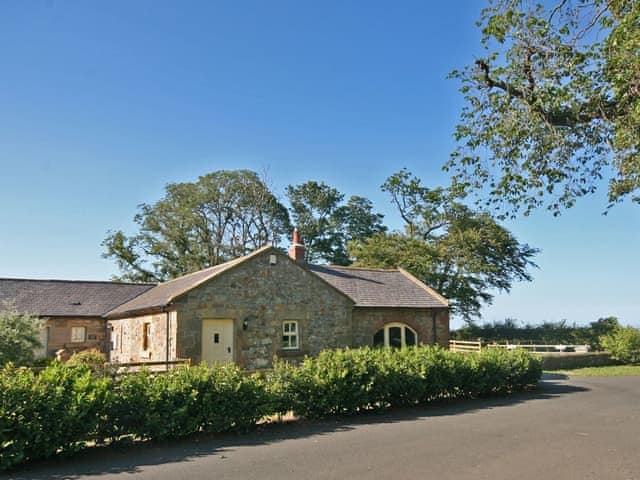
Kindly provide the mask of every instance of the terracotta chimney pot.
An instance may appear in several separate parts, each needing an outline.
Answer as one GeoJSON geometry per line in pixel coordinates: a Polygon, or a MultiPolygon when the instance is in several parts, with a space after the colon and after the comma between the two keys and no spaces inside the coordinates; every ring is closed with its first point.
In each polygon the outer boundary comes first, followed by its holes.
{"type": "Polygon", "coordinates": [[[301,263],[305,261],[305,249],[302,243],[300,235],[296,227],[293,232],[293,241],[289,248],[289,256],[294,260],[301,263]]]}

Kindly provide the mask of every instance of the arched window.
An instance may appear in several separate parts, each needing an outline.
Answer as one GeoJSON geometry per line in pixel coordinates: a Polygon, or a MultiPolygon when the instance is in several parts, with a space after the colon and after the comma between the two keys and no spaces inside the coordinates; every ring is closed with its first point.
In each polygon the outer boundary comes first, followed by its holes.
{"type": "Polygon", "coordinates": [[[408,346],[416,346],[418,340],[416,331],[404,323],[388,323],[374,335],[374,347],[390,346],[396,348],[400,348],[408,346]]]}

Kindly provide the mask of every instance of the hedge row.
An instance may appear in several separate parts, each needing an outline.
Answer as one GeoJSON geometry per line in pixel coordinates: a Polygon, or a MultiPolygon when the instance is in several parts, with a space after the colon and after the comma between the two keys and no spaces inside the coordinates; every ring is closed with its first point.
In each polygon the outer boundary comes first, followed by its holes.
{"type": "Polygon", "coordinates": [[[71,453],[83,448],[90,442],[101,443],[127,438],[154,439],[176,438],[199,432],[219,432],[248,429],[264,417],[293,410],[297,415],[317,417],[428,402],[440,398],[466,398],[514,392],[536,383],[541,374],[540,362],[524,351],[509,352],[496,349],[477,355],[460,355],[430,346],[400,350],[380,349],[361,349],[323,352],[319,357],[305,360],[298,368],[279,361],[267,376],[247,375],[234,365],[223,365],[213,368],[202,366],[180,368],[164,374],[155,375],[147,371],[123,375],[117,379],[96,372],[86,365],[72,366],[55,363],[38,374],[9,366],[0,370],[0,470],[26,461],[71,453]]]}
{"type": "Polygon", "coordinates": [[[383,409],[395,406],[422,404],[439,399],[475,398],[492,395],[506,394],[521,390],[538,382],[543,369],[539,359],[522,350],[510,351],[495,349],[486,350],[479,354],[460,354],[437,348],[424,347],[399,350],[362,348],[323,352],[318,357],[306,360],[299,366],[295,367],[283,362],[278,362],[267,380],[275,398],[281,402],[279,410],[292,410],[302,416],[316,418],[338,414],[351,414],[367,410],[383,409]]]}

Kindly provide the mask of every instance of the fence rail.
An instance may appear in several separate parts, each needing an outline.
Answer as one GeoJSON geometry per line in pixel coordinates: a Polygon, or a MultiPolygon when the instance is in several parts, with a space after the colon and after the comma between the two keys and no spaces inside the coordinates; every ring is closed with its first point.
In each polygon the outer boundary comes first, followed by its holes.
{"type": "Polygon", "coordinates": [[[590,351],[590,346],[588,345],[542,344],[514,344],[506,343],[502,344],[496,343],[486,345],[487,348],[501,348],[509,350],[518,349],[525,349],[535,353],[571,352],[585,353],[590,351]]]}
{"type": "Polygon", "coordinates": [[[135,362],[125,363],[109,363],[105,365],[115,369],[119,372],[126,371],[134,371],[144,367],[148,368],[153,371],[156,372],[168,371],[178,366],[191,366],[191,359],[187,358],[188,359],[178,359],[170,361],[135,362]]]}
{"type": "Polygon", "coordinates": [[[480,352],[482,349],[482,341],[471,341],[449,340],[449,347],[452,352],[469,353],[480,352]]]}

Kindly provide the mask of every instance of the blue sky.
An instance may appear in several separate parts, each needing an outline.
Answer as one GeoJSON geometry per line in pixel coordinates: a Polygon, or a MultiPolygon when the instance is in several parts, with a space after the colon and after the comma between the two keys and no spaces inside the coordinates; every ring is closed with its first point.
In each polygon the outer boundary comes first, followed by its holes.
{"type": "MultiPolygon", "coordinates": [[[[445,79],[448,72],[469,62],[480,51],[475,23],[482,3],[474,0],[454,2],[258,2],[116,2],[4,1],[0,5],[0,277],[104,279],[117,272],[112,262],[101,258],[101,242],[110,228],[130,231],[137,204],[158,200],[166,183],[195,180],[197,176],[217,169],[267,169],[275,190],[282,195],[286,185],[311,180],[325,181],[347,194],[370,197],[392,227],[401,225],[380,185],[388,175],[406,166],[429,186],[448,182],[440,167],[453,149],[452,133],[462,102],[455,81],[445,79]]],[[[602,217],[606,202],[604,190],[556,219],[544,211],[507,223],[520,240],[542,249],[534,282],[515,285],[510,295],[498,294],[493,306],[484,309],[484,321],[511,317],[530,322],[563,319],[583,324],[605,315],[617,315],[625,323],[640,325],[637,274],[640,270],[640,207],[624,203],[602,217]]]]}

